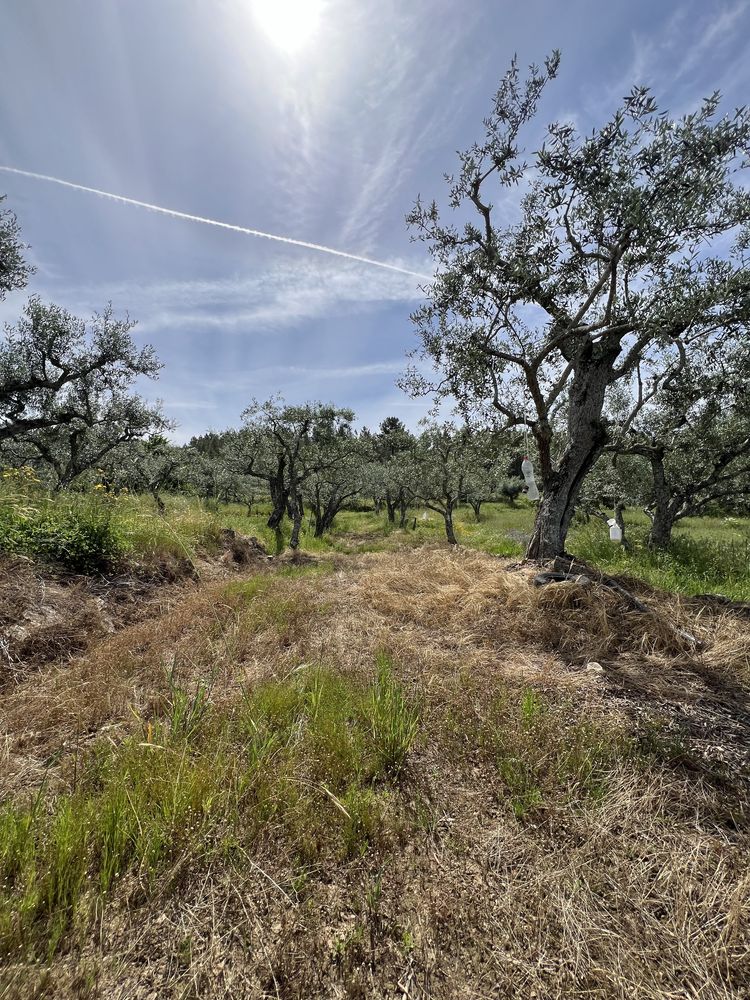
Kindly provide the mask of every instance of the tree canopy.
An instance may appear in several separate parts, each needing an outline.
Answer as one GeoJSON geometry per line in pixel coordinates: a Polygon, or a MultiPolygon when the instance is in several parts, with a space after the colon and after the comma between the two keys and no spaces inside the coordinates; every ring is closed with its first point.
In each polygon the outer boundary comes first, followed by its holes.
{"type": "Polygon", "coordinates": [[[1,207],[6,197],[0,194],[0,302],[4,299],[8,292],[24,288],[32,269],[25,259],[24,254],[25,247],[20,237],[20,229],[16,216],[11,210],[1,207]]]}

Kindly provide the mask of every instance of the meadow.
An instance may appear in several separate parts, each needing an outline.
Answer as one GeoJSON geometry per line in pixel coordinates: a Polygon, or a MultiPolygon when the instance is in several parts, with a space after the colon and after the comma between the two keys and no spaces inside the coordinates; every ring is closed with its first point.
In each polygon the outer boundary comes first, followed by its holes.
{"type": "MultiPolygon", "coordinates": [[[[0,484],[0,549],[56,559],[81,572],[105,569],[108,559],[127,558],[152,563],[167,559],[196,562],[202,553],[210,555],[219,551],[221,530],[227,528],[258,538],[270,554],[284,549],[291,529],[286,521],[279,536],[266,526],[269,504],[242,505],[226,504],[178,495],[165,497],[165,513],[160,516],[151,498],[122,493],[115,496],[103,491],[50,494],[17,474],[0,484]]],[[[567,547],[572,554],[608,572],[638,578],[655,587],[679,594],[719,593],[738,601],[750,600],[750,518],[720,515],[678,521],[669,550],[652,551],[645,545],[649,521],[641,511],[628,511],[625,516],[629,548],[610,542],[605,522],[595,517],[574,522],[567,547]]],[[[405,530],[389,523],[384,511],[341,511],[328,535],[316,540],[309,516],[304,520],[299,549],[317,555],[362,553],[445,541],[441,516],[426,509],[411,510],[405,530]]],[[[469,505],[459,508],[454,518],[459,544],[503,557],[522,557],[533,522],[534,505],[522,500],[515,503],[485,503],[478,523],[469,505]]]]}
{"type": "Polygon", "coordinates": [[[460,546],[447,545],[438,515],[416,509],[403,530],[373,511],[343,512],[329,535],[316,540],[306,519],[297,556],[275,553],[280,540],[265,525],[268,509],[168,496],[163,517],[148,498],[103,492],[52,495],[17,479],[2,486],[0,618],[10,637],[0,720],[3,732],[0,819],[0,997],[332,997],[506,995],[730,999],[750,986],[750,746],[747,704],[750,679],[750,630],[734,611],[703,607],[690,596],[713,591],[743,602],[749,598],[748,520],[722,517],[684,522],[667,554],[645,548],[646,519],[628,519],[631,552],[611,545],[602,520],[575,524],[570,551],[637,588],[648,610],[630,609],[609,589],[572,583],[535,589],[521,558],[534,513],[530,504],[486,504],[478,523],[468,507],[455,517],[460,546]],[[274,557],[240,565],[226,559],[225,529],[257,537],[274,557]],[[75,618],[71,645],[51,642],[75,618]]]}

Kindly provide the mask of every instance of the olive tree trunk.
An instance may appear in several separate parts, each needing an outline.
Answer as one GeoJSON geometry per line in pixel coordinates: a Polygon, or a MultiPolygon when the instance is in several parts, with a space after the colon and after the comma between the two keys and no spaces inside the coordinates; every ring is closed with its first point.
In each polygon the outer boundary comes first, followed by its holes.
{"type": "Polygon", "coordinates": [[[553,470],[551,459],[552,433],[548,426],[535,426],[535,437],[539,451],[543,482],[543,494],[537,511],[533,532],[526,551],[526,559],[547,560],[565,554],[565,543],[579,493],[585,478],[601,454],[607,441],[607,432],[602,417],[605,394],[611,379],[612,365],[616,352],[592,357],[594,345],[590,345],[590,349],[577,359],[576,371],[570,388],[568,430],[568,445],[557,470],[553,470]]]}
{"type": "Polygon", "coordinates": [[[289,502],[289,490],[285,486],[285,461],[282,457],[279,461],[276,473],[268,477],[268,484],[272,502],[272,510],[267,523],[268,527],[275,530],[280,527],[289,502]]]}
{"type": "Polygon", "coordinates": [[[157,487],[152,487],[150,490],[151,495],[157,507],[158,512],[160,515],[164,515],[166,508],[165,504],[159,492],[157,487]]]}
{"type": "Polygon", "coordinates": [[[652,476],[653,500],[651,508],[647,513],[652,521],[647,543],[649,548],[658,549],[663,549],[667,548],[671,540],[672,529],[675,521],[675,516],[666,479],[663,451],[655,450],[649,453],[652,476]]]}
{"type": "Polygon", "coordinates": [[[396,501],[392,496],[390,492],[386,492],[385,500],[387,511],[387,518],[389,523],[395,523],[396,505],[396,501]]]}
{"type": "Polygon", "coordinates": [[[291,549],[296,550],[299,545],[299,540],[304,514],[304,510],[302,504],[297,502],[292,502],[292,530],[289,544],[291,549]]]}
{"type": "Polygon", "coordinates": [[[455,534],[453,523],[452,510],[449,510],[443,513],[447,540],[450,544],[457,545],[458,541],[455,534]]]}
{"type": "Polygon", "coordinates": [[[408,510],[408,502],[403,491],[399,494],[398,505],[400,516],[399,527],[403,529],[406,525],[408,510]]]}
{"type": "Polygon", "coordinates": [[[334,520],[340,509],[340,504],[334,503],[322,508],[314,508],[314,519],[315,523],[314,532],[314,538],[322,538],[332,527],[334,520]]]}

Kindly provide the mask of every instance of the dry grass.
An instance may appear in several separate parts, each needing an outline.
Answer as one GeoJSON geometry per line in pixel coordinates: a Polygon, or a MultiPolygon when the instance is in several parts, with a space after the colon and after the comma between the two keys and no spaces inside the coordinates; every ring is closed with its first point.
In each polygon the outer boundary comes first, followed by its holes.
{"type": "Polygon", "coordinates": [[[282,577],[280,588],[261,574],[243,585],[210,584],[193,593],[180,588],[164,596],[160,614],[124,628],[94,645],[86,656],[25,679],[6,694],[0,715],[7,746],[19,749],[16,763],[13,748],[8,751],[3,785],[16,787],[38,779],[50,759],[62,759],[77,752],[106,726],[111,739],[117,731],[131,731],[135,719],[157,717],[164,711],[173,682],[188,690],[198,683],[210,683],[218,701],[231,700],[248,680],[257,680],[276,670],[286,671],[300,660],[295,634],[303,625],[308,629],[317,613],[302,583],[282,577]]]}
{"type": "Polygon", "coordinates": [[[314,850],[302,861],[289,838],[267,836],[240,851],[224,851],[220,832],[175,856],[150,884],[135,874],[52,963],[10,962],[0,982],[0,997],[406,997],[410,998],[561,997],[728,1000],[750,992],[750,827],[743,741],[747,739],[749,624],[729,614],[704,611],[643,587],[639,595],[654,611],[629,612],[609,590],[569,584],[534,589],[528,572],[481,553],[438,548],[352,556],[325,573],[265,574],[172,596],[158,617],[99,640],[83,658],[27,677],[4,701],[6,791],[20,798],[46,775],[47,788],[65,789],[81,745],[109,740],[117,747],[148,720],[166,719],[175,677],[187,692],[209,681],[213,711],[230,719],[243,694],[293,682],[322,665],[342,677],[371,682],[377,651],[388,650],[396,678],[421,717],[405,773],[381,801],[385,836],[344,860],[314,850]],[[705,643],[700,653],[675,637],[675,621],[705,643]]]}

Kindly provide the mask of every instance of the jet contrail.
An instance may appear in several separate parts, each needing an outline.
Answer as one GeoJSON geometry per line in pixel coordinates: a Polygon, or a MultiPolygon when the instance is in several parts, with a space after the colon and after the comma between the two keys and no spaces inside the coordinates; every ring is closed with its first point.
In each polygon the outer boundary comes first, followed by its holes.
{"type": "Polygon", "coordinates": [[[278,235],[191,214],[159,206],[109,192],[64,180],[56,177],[12,167],[0,165],[0,171],[47,182],[75,190],[96,195],[117,202],[142,208],[169,216],[237,232],[256,237],[309,249],[430,281],[432,277],[395,265],[314,243],[278,235]]]}

